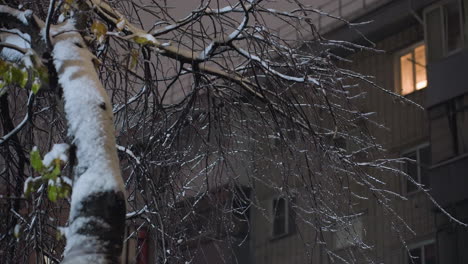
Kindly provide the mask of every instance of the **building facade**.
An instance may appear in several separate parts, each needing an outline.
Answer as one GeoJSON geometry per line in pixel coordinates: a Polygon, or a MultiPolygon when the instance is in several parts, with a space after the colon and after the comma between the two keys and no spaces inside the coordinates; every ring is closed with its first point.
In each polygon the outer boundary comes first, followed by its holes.
{"type": "MultiPolygon", "coordinates": [[[[363,214],[352,221],[352,234],[372,246],[367,253],[369,258],[379,263],[424,264],[447,263],[468,263],[468,230],[453,219],[468,223],[468,180],[466,175],[468,170],[468,90],[466,69],[468,65],[468,0],[440,0],[346,1],[330,1],[324,8],[337,4],[332,10],[334,15],[345,15],[353,22],[373,21],[362,25],[357,28],[369,40],[374,43],[376,51],[363,51],[351,54],[339,54],[351,60],[349,64],[342,66],[367,75],[375,76],[374,85],[363,81],[360,85],[367,94],[358,104],[362,112],[375,112],[374,120],[385,125],[387,129],[370,128],[370,133],[388,149],[391,157],[405,159],[401,166],[410,178],[402,177],[385,178],[390,190],[404,198],[393,200],[393,207],[413,232],[393,225],[380,205],[375,200],[361,204],[363,214]],[[421,191],[415,184],[421,184],[428,192],[421,191]],[[339,3],[350,3],[345,6],[345,10],[339,3]],[[427,195],[432,195],[436,203],[427,195]],[[449,218],[447,211],[454,219],[449,218]]],[[[256,189],[258,202],[268,211],[250,208],[249,213],[248,235],[239,236],[235,242],[241,246],[234,248],[223,243],[224,237],[216,237],[212,240],[203,240],[191,249],[192,244],[187,244],[188,251],[193,253],[192,263],[236,263],[271,264],[334,263],[329,255],[341,256],[354,247],[353,242],[345,239],[346,231],[338,229],[326,236],[328,254],[321,244],[312,245],[317,232],[306,226],[297,225],[289,201],[267,189],[262,190],[256,189]]],[[[320,28],[326,38],[345,40],[365,45],[370,45],[361,35],[338,23],[320,21],[320,28]]],[[[210,202],[202,209],[205,215],[211,215],[210,202]]],[[[136,263],[149,263],[153,261],[144,259],[136,263]]],[[[355,259],[359,263],[365,263],[365,259],[355,259]]],[[[333,258],[336,263],[340,258],[333,258]]]]}
{"type": "MultiPolygon", "coordinates": [[[[352,224],[356,235],[373,246],[370,258],[385,263],[468,263],[468,230],[446,215],[445,211],[461,222],[468,222],[468,181],[466,177],[468,168],[468,86],[466,81],[468,61],[468,1],[462,0],[435,1],[431,0],[395,0],[383,2],[372,9],[362,10],[351,22],[373,21],[358,28],[381,52],[365,51],[343,55],[353,61],[346,66],[357,72],[375,76],[375,85],[364,82],[360,84],[368,94],[360,103],[361,111],[376,112],[375,120],[386,125],[389,130],[371,129],[371,133],[388,149],[392,157],[408,158],[401,167],[413,180],[404,177],[388,179],[391,190],[407,199],[407,201],[393,201],[395,210],[414,232],[397,233],[378,204],[371,202],[363,205],[364,216],[352,224]],[[438,204],[433,203],[427,194],[417,188],[416,184],[421,184],[438,204]],[[388,91],[399,96],[387,96],[388,91]],[[406,245],[401,242],[400,238],[405,239],[406,245]],[[421,108],[408,101],[416,102],[421,108]]],[[[265,194],[264,199],[265,206],[282,209],[276,209],[269,221],[261,214],[253,214],[252,220],[251,251],[251,263],[330,263],[330,258],[316,250],[306,253],[305,245],[314,232],[298,232],[287,222],[293,220],[288,215],[288,204],[272,194],[265,194]]],[[[332,39],[341,39],[366,44],[364,40],[347,27],[338,27],[325,32],[325,36],[332,39]]],[[[343,243],[338,229],[330,238],[333,252],[339,255],[342,250],[352,247],[352,243],[343,243]]]]}

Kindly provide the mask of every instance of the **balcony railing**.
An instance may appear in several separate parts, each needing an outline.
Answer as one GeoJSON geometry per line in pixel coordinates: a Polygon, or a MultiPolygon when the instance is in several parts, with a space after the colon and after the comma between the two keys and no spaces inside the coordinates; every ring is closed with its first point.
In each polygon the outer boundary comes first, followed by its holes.
{"type": "MultiPolygon", "coordinates": [[[[323,12],[322,14],[316,13],[311,18],[312,22],[320,33],[325,33],[344,24],[344,22],[336,18],[341,18],[345,20],[351,20],[360,15],[367,13],[384,4],[392,0],[314,0],[312,7],[323,12]]],[[[290,32],[283,32],[282,36],[289,36],[295,33],[296,31],[290,32]]],[[[286,30],[287,26],[286,24],[278,28],[278,32],[286,30]]]]}

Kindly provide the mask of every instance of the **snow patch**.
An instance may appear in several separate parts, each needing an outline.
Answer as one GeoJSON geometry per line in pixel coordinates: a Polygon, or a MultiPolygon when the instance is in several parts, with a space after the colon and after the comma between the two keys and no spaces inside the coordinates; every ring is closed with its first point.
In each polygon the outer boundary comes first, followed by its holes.
{"type": "Polygon", "coordinates": [[[50,166],[55,159],[59,159],[65,162],[69,161],[68,160],[68,153],[69,145],[65,143],[61,143],[59,144],[55,144],[50,152],[49,152],[45,155],[43,159],[43,163],[46,167],[50,166]]]}
{"type": "Polygon", "coordinates": [[[16,9],[3,5],[1,5],[0,8],[0,13],[7,13],[11,15],[16,17],[19,20],[25,25],[28,25],[28,18],[34,13],[30,10],[20,11],[16,9]]]}
{"type": "MultiPolygon", "coordinates": [[[[30,49],[30,36],[21,32],[15,28],[11,30],[7,30],[7,32],[2,32],[0,35],[0,41],[9,44],[14,45],[20,48],[25,49],[30,49]]],[[[16,50],[8,48],[3,48],[1,51],[0,56],[5,59],[9,61],[16,62],[22,59],[24,55],[20,52],[16,50]]]]}

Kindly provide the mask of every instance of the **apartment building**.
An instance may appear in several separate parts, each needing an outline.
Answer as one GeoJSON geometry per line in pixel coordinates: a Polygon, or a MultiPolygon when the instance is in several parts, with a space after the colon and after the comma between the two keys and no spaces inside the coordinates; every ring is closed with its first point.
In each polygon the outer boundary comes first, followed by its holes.
{"type": "MultiPolygon", "coordinates": [[[[468,165],[468,87],[465,80],[468,61],[468,1],[462,0],[435,1],[431,0],[395,0],[376,3],[370,8],[360,8],[352,18],[352,22],[373,21],[357,28],[383,52],[366,51],[344,55],[352,61],[348,66],[355,71],[375,76],[375,84],[383,89],[364,83],[360,85],[368,92],[360,107],[365,111],[376,112],[376,120],[386,125],[389,130],[371,129],[371,133],[387,148],[393,157],[405,157],[416,161],[403,164],[403,169],[414,181],[423,185],[435,199],[437,206],[409,180],[403,177],[391,179],[388,183],[392,190],[405,197],[408,201],[394,201],[394,208],[414,231],[400,234],[396,232],[379,206],[371,202],[363,206],[364,216],[357,219],[353,227],[356,235],[373,246],[371,258],[386,263],[468,263],[468,229],[447,216],[446,211],[461,222],[468,222],[468,181],[466,177],[468,165]],[[399,98],[386,95],[387,90],[403,97],[399,98]],[[406,99],[416,102],[422,109],[406,101],[406,99]],[[406,242],[406,246],[398,239],[399,234],[406,242]]],[[[266,193],[264,203],[271,204],[270,208],[275,208],[271,222],[259,214],[252,213],[253,228],[251,238],[251,263],[329,263],[331,259],[319,250],[306,252],[304,241],[315,232],[299,232],[289,223],[293,220],[289,214],[287,201],[266,193]]],[[[330,24],[321,30],[328,38],[346,40],[364,44],[369,43],[348,27],[330,24]]],[[[330,235],[332,250],[337,254],[353,247],[353,243],[340,238],[341,234],[340,230],[330,235]]]]}

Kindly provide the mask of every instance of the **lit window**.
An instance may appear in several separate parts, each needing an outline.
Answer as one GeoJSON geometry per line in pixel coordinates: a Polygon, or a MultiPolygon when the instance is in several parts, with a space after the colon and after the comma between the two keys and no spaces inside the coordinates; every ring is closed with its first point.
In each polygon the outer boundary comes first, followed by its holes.
{"type": "Polygon", "coordinates": [[[400,76],[401,94],[405,95],[424,88],[427,86],[426,68],[425,45],[419,45],[400,57],[400,76]]]}
{"type": "Polygon", "coordinates": [[[435,264],[436,262],[436,250],[435,243],[433,242],[428,242],[426,243],[421,245],[410,247],[407,263],[408,264],[435,264]]]}
{"type": "Polygon", "coordinates": [[[406,193],[410,193],[419,189],[413,182],[420,183],[426,187],[429,185],[428,178],[428,174],[427,170],[431,162],[431,156],[430,149],[429,145],[424,145],[406,153],[402,156],[409,160],[405,161],[404,168],[405,173],[412,178],[407,178],[406,183],[406,193]]]}
{"type": "Polygon", "coordinates": [[[272,228],[272,237],[274,238],[286,235],[292,233],[294,230],[294,216],[293,212],[290,207],[290,202],[286,198],[282,197],[277,198],[273,199],[272,204],[273,227],[272,228]]]}
{"type": "Polygon", "coordinates": [[[337,228],[337,229],[333,234],[333,239],[334,247],[336,250],[356,245],[362,242],[364,233],[362,218],[362,217],[355,217],[350,221],[345,223],[337,228]]]}

